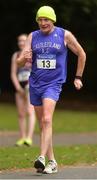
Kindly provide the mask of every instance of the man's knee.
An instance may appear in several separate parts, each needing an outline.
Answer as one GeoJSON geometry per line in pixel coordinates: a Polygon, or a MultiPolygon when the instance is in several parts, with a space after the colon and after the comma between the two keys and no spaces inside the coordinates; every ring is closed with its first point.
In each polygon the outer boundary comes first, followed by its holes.
{"type": "Polygon", "coordinates": [[[28,108],[27,111],[28,116],[32,116],[33,112],[32,110],[28,108]]]}
{"type": "Polygon", "coordinates": [[[50,115],[48,114],[47,114],[43,116],[42,125],[47,127],[52,125],[52,119],[50,115]]]}

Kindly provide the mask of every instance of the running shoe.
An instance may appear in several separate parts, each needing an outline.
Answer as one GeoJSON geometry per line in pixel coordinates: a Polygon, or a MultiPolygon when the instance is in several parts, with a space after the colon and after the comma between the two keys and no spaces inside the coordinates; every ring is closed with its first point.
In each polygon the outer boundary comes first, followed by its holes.
{"type": "Polygon", "coordinates": [[[22,138],[18,140],[15,145],[18,146],[20,146],[24,145],[25,139],[22,138]]]}
{"type": "Polygon", "coordinates": [[[45,158],[41,156],[39,156],[35,161],[34,166],[37,170],[37,173],[42,173],[45,168],[45,158]]]}
{"type": "Polygon", "coordinates": [[[44,174],[48,174],[57,173],[58,171],[57,162],[54,160],[50,160],[45,168],[43,172],[44,174]]]}
{"type": "Polygon", "coordinates": [[[33,142],[32,143],[32,139],[28,138],[26,138],[24,142],[24,144],[28,146],[32,146],[33,142]]]}

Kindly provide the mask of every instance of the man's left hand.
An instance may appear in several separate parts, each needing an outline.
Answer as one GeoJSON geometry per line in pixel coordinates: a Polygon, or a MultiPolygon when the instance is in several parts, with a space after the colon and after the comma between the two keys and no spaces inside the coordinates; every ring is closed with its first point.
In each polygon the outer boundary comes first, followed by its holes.
{"type": "Polygon", "coordinates": [[[78,90],[80,90],[83,86],[82,81],[80,79],[76,79],[75,77],[74,84],[75,88],[78,90]]]}

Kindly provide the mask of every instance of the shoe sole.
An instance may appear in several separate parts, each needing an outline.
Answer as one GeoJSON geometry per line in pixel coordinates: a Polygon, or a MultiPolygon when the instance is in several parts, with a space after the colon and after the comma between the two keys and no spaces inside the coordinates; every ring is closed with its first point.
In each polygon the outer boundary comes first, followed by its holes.
{"type": "Polygon", "coordinates": [[[45,168],[45,167],[38,159],[36,162],[35,160],[34,166],[37,170],[37,173],[42,173],[45,168]]]}
{"type": "Polygon", "coordinates": [[[58,170],[54,170],[51,172],[43,171],[43,174],[53,174],[58,172],[58,170]]]}
{"type": "Polygon", "coordinates": [[[25,142],[24,141],[24,145],[28,146],[29,147],[33,146],[31,145],[33,144],[29,144],[25,142]]]}

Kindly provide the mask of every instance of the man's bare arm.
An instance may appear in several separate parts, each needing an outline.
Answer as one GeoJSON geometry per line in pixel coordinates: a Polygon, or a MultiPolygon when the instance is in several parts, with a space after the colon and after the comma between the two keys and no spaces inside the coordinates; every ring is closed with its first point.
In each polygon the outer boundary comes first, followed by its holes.
{"type": "Polygon", "coordinates": [[[79,44],[77,40],[71,32],[67,31],[66,30],[65,37],[65,41],[68,47],[74,54],[78,56],[78,63],[77,67],[76,76],[78,76],[82,77],[85,65],[86,57],[86,55],[83,49],[80,44],[79,44]]]}
{"type": "Polygon", "coordinates": [[[32,38],[32,34],[31,32],[28,36],[28,38],[27,38],[25,46],[22,52],[21,51],[21,55],[20,55],[18,59],[17,57],[17,62],[18,66],[24,66],[27,61],[31,61],[32,59],[32,51],[31,46],[32,38]]]}

